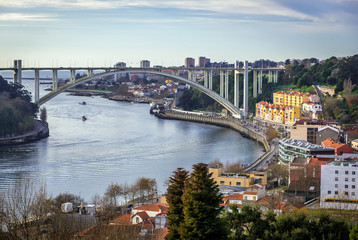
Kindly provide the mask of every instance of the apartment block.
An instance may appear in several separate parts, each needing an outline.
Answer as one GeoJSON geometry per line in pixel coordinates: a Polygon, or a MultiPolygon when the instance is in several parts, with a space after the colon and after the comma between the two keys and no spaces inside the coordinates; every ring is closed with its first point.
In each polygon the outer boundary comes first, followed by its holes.
{"type": "Polygon", "coordinates": [[[321,166],[321,185],[320,208],[334,208],[348,210],[358,210],[358,188],[357,184],[358,168],[358,161],[334,161],[334,162],[321,166]]]}

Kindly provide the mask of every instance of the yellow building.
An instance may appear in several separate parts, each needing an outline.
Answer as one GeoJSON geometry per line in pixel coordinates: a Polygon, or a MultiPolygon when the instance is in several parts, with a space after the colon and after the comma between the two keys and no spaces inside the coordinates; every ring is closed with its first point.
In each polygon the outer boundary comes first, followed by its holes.
{"type": "Polygon", "coordinates": [[[278,91],[280,92],[273,93],[273,103],[276,104],[287,106],[291,106],[298,107],[300,108],[302,104],[310,101],[310,98],[311,94],[307,93],[293,92],[289,92],[287,93],[283,91],[278,91]]]}
{"type": "Polygon", "coordinates": [[[222,168],[218,167],[219,168],[209,168],[209,173],[212,173],[212,178],[213,178],[217,185],[222,185],[239,187],[243,187],[247,188],[252,185],[255,184],[259,183],[263,185],[267,185],[267,176],[266,172],[262,172],[240,173],[222,173],[222,168]]]}

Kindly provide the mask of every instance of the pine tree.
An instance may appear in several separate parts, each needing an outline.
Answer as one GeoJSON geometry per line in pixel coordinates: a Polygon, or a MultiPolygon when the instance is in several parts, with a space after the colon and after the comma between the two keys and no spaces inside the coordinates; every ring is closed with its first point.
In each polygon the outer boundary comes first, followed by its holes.
{"type": "Polygon", "coordinates": [[[211,177],[208,171],[207,164],[201,163],[193,165],[193,172],[188,180],[185,184],[185,190],[182,198],[183,204],[184,221],[180,229],[181,239],[193,239],[197,240],[218,239],[227,239],[227,234],[226,229],[219,215],[222,209],[220,206],[222,200],[222,196],[219,192],[219,188],[211,177]]]}
{"type": "Polygon", "coordinates": [[[182,196],[183,194],[185,181],[188,179],[188,171],[182,168],[178,168],[169,179],[169,184],[167,192],[167,196],[166,199],[169,205],[167,216],[168,222],[168,233],[165,238],[168,240],[175,240],[180,239],[180,235],[179,231],[180,229],[180,225],[184,217],[183,212],[183,207],[182,196]]]}

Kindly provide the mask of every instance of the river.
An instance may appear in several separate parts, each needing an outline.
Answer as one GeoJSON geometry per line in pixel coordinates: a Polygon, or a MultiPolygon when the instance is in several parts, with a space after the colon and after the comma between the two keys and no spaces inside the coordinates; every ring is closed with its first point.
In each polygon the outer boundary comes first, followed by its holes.
{"type": "MultiPolygon", "coordinates": [[[[228,129],[210,125],[172,120],[165,120],[159,119],[149,114],[149,105],[111,101],[100,97],[88,97],[72,96],[67,93],[63,93],[46,103],[50,133],[50,137],[37,142],[24,145],[0,148],[0,191],[4,191],[19,178],[29,178],[38,183],[42,182],[46,184],[48,192],[53,196],[65,192],[77,194],[89,202],[96,193],[102,195],[110,183],[126,183],[131,184],[141,177],[155,178],[157,182],[159,193],[164,193],[166,189],[164,183],[176,168],[182,167],[190,171],[193,164],[200,162],[208,163],[217,158],[224,162],[235,162],[239,159],[244,163],[249,163],[263,154],[263,147],[256,142],[243,137],[238,132],[228,129]],[[87,121],[80,120],[83,115],[87,117],[87,121]],[[87,105],[79,105],[81,101],[86,101],[87,105]]],[[[30,91],[33,84],[32,80],[25,80],[24,85],[30,85],[30,91]]],[[[43,88],[47,86],[41,85],[43,95],[43,88]]]]}

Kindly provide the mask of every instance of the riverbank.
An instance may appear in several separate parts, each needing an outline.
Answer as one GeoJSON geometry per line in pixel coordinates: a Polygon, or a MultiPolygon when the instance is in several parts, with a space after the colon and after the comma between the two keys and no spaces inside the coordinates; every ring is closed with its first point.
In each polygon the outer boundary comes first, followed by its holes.
{"type": "Polygon", "coordinates": [[[274,150],[274,147],[270,145],[266,138],[263,134],[256,131],[244,125],[245,123],[237,119],[230,118],[224,117],[220,117],[200,115],[186,113],[182,113],[170,110],[163,113],[156,114],[157,117],[162,119],[187,121],[196,122],[214,125],[222,127],[230,128],[239,132],[243,136],[257,141],[264,147],[266,152],[260,157],[251,163],[246,167],[246,171],[250,171],[263,162],[266,162],[266,158],[272,154],[274,150]]]}
{"type": "Polygon", "coordinates": [[[28,143],[40,140],[40,139],[47,138],[49,135],[49,131],[48,124],[47,122],[43,122],[39,120],[35,120],[35,124],[33,130],[27,133],[20,135],[12,137],[4,138],[0,138],[0,146],[6,146],[22,144],[28,143]]]}

